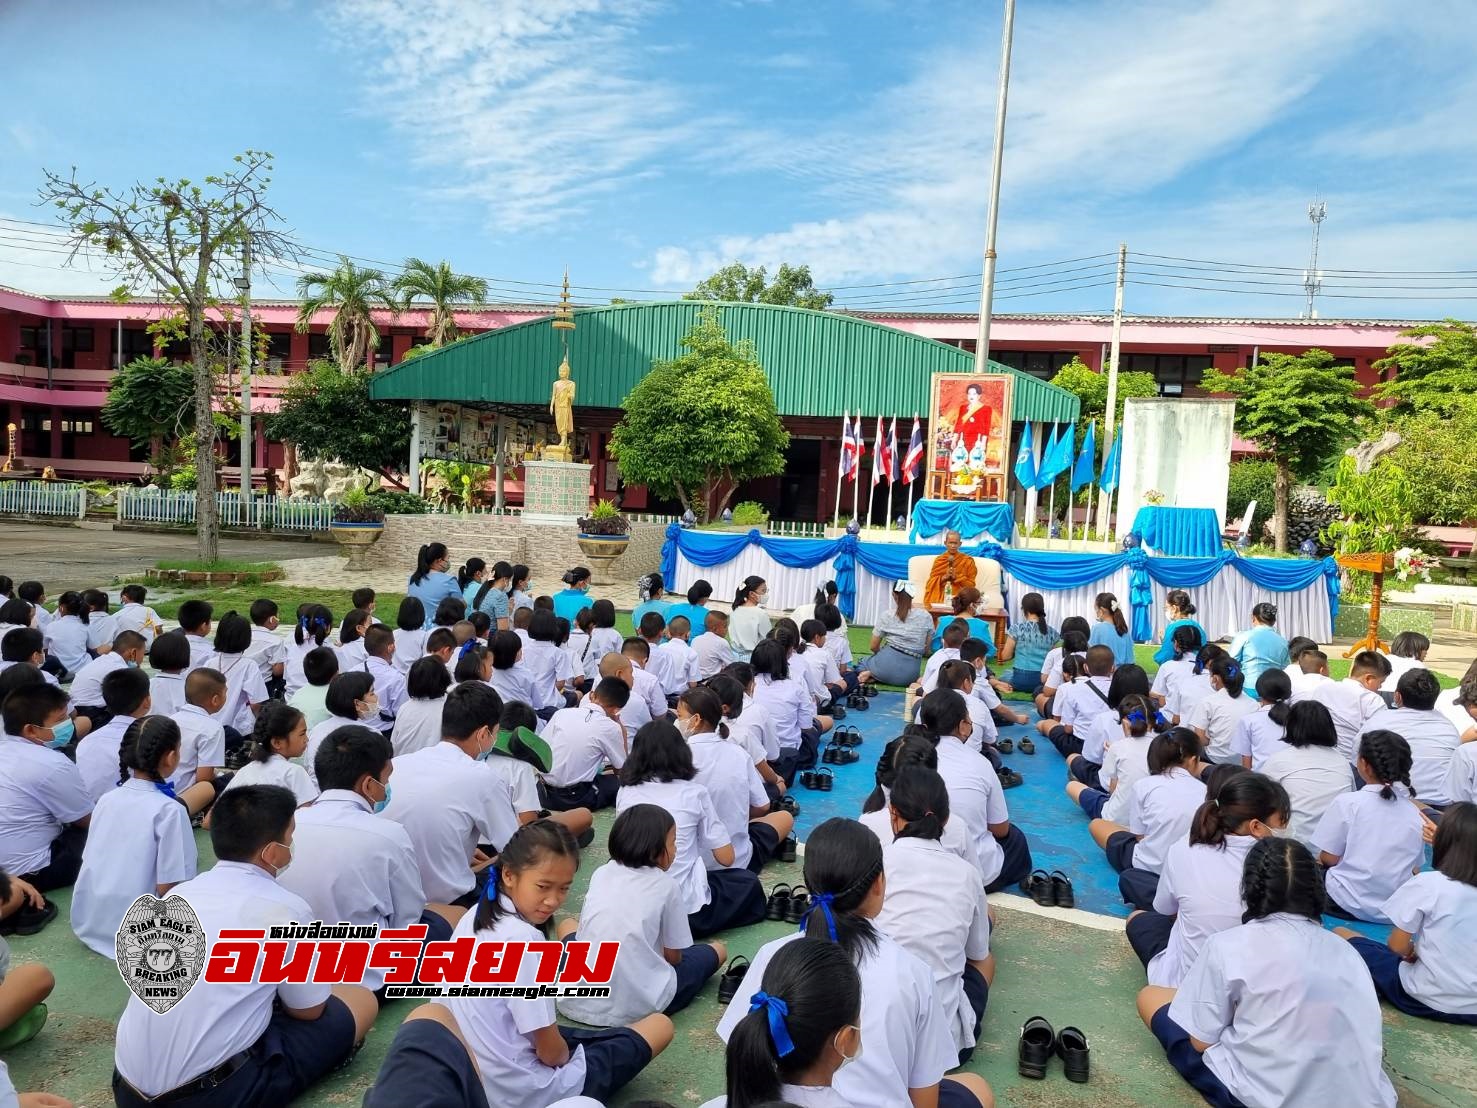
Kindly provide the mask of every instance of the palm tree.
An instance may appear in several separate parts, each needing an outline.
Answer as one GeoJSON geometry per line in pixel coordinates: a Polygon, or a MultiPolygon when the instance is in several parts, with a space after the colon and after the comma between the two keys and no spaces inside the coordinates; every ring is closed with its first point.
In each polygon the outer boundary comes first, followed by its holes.
{"type": "Polygon", "coordinates": [[[393,313],[398,307],[389,282],[381,270],[356,267],[348,257],[340,255],[338,267],[331,273],[306,274],[299,278],[298,291],[303,300],[296,323],[298,332],[308,333],[313,316],[321,310],[330,309],[336,314],[327,331],[335,359],[345,371],[354,371],[364,367],[371,351],[377,347],[379,336],[370,314],[376,309],[387,309],[393,313]]]}
{"type": "Polygon", "coordinates": [[[404,271],[394,282],[395,292],[400,296],[402,309],[409,310],[413,301],[419,298],[430,301],[430,317],[427,332],[429,345],[435,349],[456,340],[457,332],[453,311],[453,304],[484,302],[488,295],[488,284],[483,278],[455,273],[445,260],[434,265],[418,258],[407,258],[404,263],[404,271]]]}

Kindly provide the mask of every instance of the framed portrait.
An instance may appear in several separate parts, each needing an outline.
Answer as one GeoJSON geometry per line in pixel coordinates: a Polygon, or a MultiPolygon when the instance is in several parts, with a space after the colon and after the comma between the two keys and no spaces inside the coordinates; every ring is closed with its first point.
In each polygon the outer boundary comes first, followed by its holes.
{"type": "Polygon", "coordinates": [[[929,472],[946,473],[951,470],[951,460],[960,446],[976,467],[981,450],[983,454],[982,473],[1004,475],[1010,461],[1009,444],[1014,379],[1008,374],[934,374],[931,385],[929,472]]]}

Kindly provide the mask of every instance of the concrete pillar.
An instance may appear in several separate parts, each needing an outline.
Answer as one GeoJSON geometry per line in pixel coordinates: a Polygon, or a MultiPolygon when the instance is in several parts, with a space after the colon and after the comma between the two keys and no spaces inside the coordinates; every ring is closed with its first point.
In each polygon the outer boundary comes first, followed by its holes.
{"type": "Polygon", "coordinates": [[[407,486],[410,493],[418,495],[421,493],[421,480],[420,473],[421,453],[420,410],[419,405],[412,405],[410,414],[411,424],[411,432],[409,454],[409,467],[407,477],[407,486]]]}

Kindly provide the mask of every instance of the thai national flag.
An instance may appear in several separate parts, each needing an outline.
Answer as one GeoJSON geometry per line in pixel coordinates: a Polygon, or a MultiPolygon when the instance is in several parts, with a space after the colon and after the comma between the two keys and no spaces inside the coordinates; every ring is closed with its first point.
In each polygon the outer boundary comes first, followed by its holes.
{"type": "Polygon", "coordinates": [[[857,450],[849,415],[844,413],[841,444],[841,475],[845,478],[854,478],[857,462],[857,450]]]}
{"type": "Polygon", "coordinates": [[[891,420],[887,437],[883,446],[884,459],[883,463],[885,475],[889,485],[895,483],[899,476],[899,460],[897,454],[897,433],[896,420],[894,416],[891,420]]]}
{"type": "Polygon", "coordinates": [[[924,446],[919,419],[915,416],[907,451],[902,464],[902,479],[905,484],[910,484],[922,477],[922,465],[924,454],[924,446]]]}
{"type": "Polygon", "coordinates": [[[882,418],[879,414],[877,418],[874,439],[874,446],[872,476],[872,484],[874,488],[882,482],[887,466],[887,457],[882,418]]]}

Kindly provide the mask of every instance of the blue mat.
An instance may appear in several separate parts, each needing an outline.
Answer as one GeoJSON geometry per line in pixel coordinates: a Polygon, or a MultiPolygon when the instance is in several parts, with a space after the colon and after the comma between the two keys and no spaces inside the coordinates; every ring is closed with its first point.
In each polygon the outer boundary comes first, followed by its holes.
{"type": "MultiPolygon", "coordinates": [[[[1035,868],[1063,871],[1072,881],[1078,909],[1126,919],[1131,910],[1118,892],[1118,876],[1087,832],[1087,817],[1065,794],[1068,776],[1064,760],[1050,743],[1035,733],[1035,715],[1026,702],[1007,702],[1013,709],[1031,713],[1032,723],[1000,728],[1001,738],[1034,737],[1037,752],[1029,757],[1018,751],[1004,757],[1005,764],[1023,775],[1025,784],[1005,792],[1012,822],[1020,826],[1030,841],[1035,868]]],[[[835,775],[831,793],[808,790],[797,781],[792,793],[801,807],[795,830],[802,843],[813,828],[831,817],[857,818],[875,783],[875,764],[887,742],[903,732],[903,694],[884,692],[873,698],[868,712],[850,711],[840,726],[854,726],[862,733],[861,760],[849,766],[830,766],[835,775]]],[[[1324,917],[1327,926],[1343,926],[1383,941],[1389,926],[1324,917]]]]}

